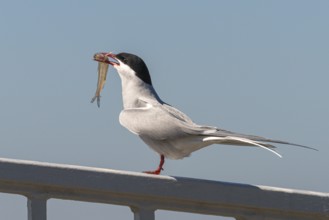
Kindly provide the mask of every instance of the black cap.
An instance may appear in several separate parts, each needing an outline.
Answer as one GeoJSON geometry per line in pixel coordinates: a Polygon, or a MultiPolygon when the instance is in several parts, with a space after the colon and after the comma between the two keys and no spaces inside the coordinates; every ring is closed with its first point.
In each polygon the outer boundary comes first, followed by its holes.
{"type": "Polygon", "coordinates": [[[125,53],[120,53],[115,56],[115,58],[116,58],[128,66],[135,71],[136,75],[143,81],[148,84],[152,85],[152,83],[150,75],[147,67],[144,61],[139,57],[133,54],[125,53]]]}

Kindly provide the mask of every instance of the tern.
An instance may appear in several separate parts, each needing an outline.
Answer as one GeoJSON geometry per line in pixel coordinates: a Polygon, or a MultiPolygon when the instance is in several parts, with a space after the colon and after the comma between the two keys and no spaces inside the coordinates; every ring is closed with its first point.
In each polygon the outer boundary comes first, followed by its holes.
{"type": "Polygon", "coordinates": [[[186,115],[172,106],[161,100],[153,86],[149,71],[144,61],[136,55],[128,53],[121,53],[117,54],[111,53],[98,53],[94,60],[112,65],[117,71],[121,79],[122,87],[123,110],[121,112],[119,118],[120,124],[131,132],[139,136],[146,144],[160,155],[160,163],[157,169],[153,171],[147,171],[144,173],[155,174],[160,174],[163,169],[165,158],[174,159],[181,159],[188,156],[193,152],[213,144],[218,144],[248,146],[256,146],[267,150],[280,157],[282,156],[273,149],[277,148],[272,143],[292,145],[315,150],[316,149],[302,145],[279,140],[276,140],[257,136],[238,133],[211,126],[199,125],[195,123],[186,115]]]}

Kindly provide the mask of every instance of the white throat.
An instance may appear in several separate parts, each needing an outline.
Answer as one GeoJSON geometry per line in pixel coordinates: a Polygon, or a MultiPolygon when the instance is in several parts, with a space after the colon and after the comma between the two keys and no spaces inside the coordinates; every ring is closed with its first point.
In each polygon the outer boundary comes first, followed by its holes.
{"type": "Polygon", "coordinates": [[[121,79],[122,89],[122,93],[123,105],[124,109],[144,107],[145,103],[140,101],[143,100],[150,100],[158,102],[162,102],[158,96],[152,85],[150,85],[141,80],[136,74],[134,70],[133,70],[127,65],[119,61],[121,65],[115,65],[114,68],[116,68],[121,79]]]}

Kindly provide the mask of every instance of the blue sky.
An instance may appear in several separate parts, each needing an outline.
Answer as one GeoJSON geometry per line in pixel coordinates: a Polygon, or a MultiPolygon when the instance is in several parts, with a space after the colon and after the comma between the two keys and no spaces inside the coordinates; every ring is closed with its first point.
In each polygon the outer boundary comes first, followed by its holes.
{"type": "MultiPolygon", "coordinates": [[[[296,1],[168,1],[162,2],[138,1],[7,1],[0,3],[0,99],[1,103],[0,144],[1,157],[91,166],[134,171],[141,171],[155,168],[159,159],[143,142],[119,125],[118,116],[122,108],[120,80],[115,71],[111,68],[102,96],[100,109],[90,102],[96,89],[97,73],[97,63],[92,61],[93,54],[100,51],[127,52],[136,54],[143,58],[150,70],[154,86],[162,99],[186,113],[197,123],[217,126],[230,130],[294,142],[317,148],[319,152],[281,145],[277,149],[283,156],[282,160],[261,149],[215,145],[194,153],[191,157],[181,160],[166,160],[164,175],[182,176],[222,181],[264,185],[328,192],[329,178],[327,174],[329,149],[328,133],[329,55],[329,1],[296,1]]],[[[109,216],[132,216],[127,208],[115,207],[108,209],[106,205],[50,200],[49,205],[49,219],[97,219],[104,219],[109,216]]],[[[0,194],[0,211],[4,216],[25,218],[25,202],[22,198],[0,194]]],[[[179,215],[181,219],[200,218],[186,214],[161,212],[156,217],[163,219],[179,215]]]]}

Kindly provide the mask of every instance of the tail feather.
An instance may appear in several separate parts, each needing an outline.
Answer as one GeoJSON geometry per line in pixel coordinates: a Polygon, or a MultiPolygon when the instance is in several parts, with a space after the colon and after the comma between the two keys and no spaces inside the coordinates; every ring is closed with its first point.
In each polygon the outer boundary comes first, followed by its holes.
{"type": "Polygon", "coordinates": [[[224,137],[228,137],[228,136],[250,140],[258,142],[265,142],[281,144],[290,145],[299,147],[313,150],[318,151],[318,149],[310,147],[303,145],[293,143],[279,140],[271,139],[258,136],[241,134],[229,131],[218,129],[217,129],[215,133],[215,136],[224,137]]]}
{"type": "Polygon", "coordinates": [[[206,141],[217,143],[235,145],[239,145],[256,146],[260,147],[273,153],[279,157],[282,158],[282,156],[274,150],[275,146],[268,144],[261,143],[256,141],[244,138],[238,137],[229,136],[225,137],[207,137],[202,140],[206,142],[208,142],[206,141]]]}
{"type": "Polygon", "coordinates": [[[226,137],[233,140],[236,140],[241,142],[248,143],[252,145],[258,146],[273,153],[279,157],[282,158],[282,155],[281,155],[274,150],[264,144],[251,140],[243,138],[231,137],[226,137]]]}
{"type": "Polygon", "coordinates": [[[200,126],[196,127],[195,125],[190,125],[185,127],[185,132],[193,135],[204,136],[203,141],[212,144],[223,144],[234,145],[253,146],[257,146],[267,150],[275,154],[280,157],[283,157],[273,149],[277,148],[269,143],[285,144],[313,150],[318,151],[317,149],[303,145],[293,143],[280,140],[265,138],[260,136],[241,134],[218,128],[209,126],[200,126]]]}

